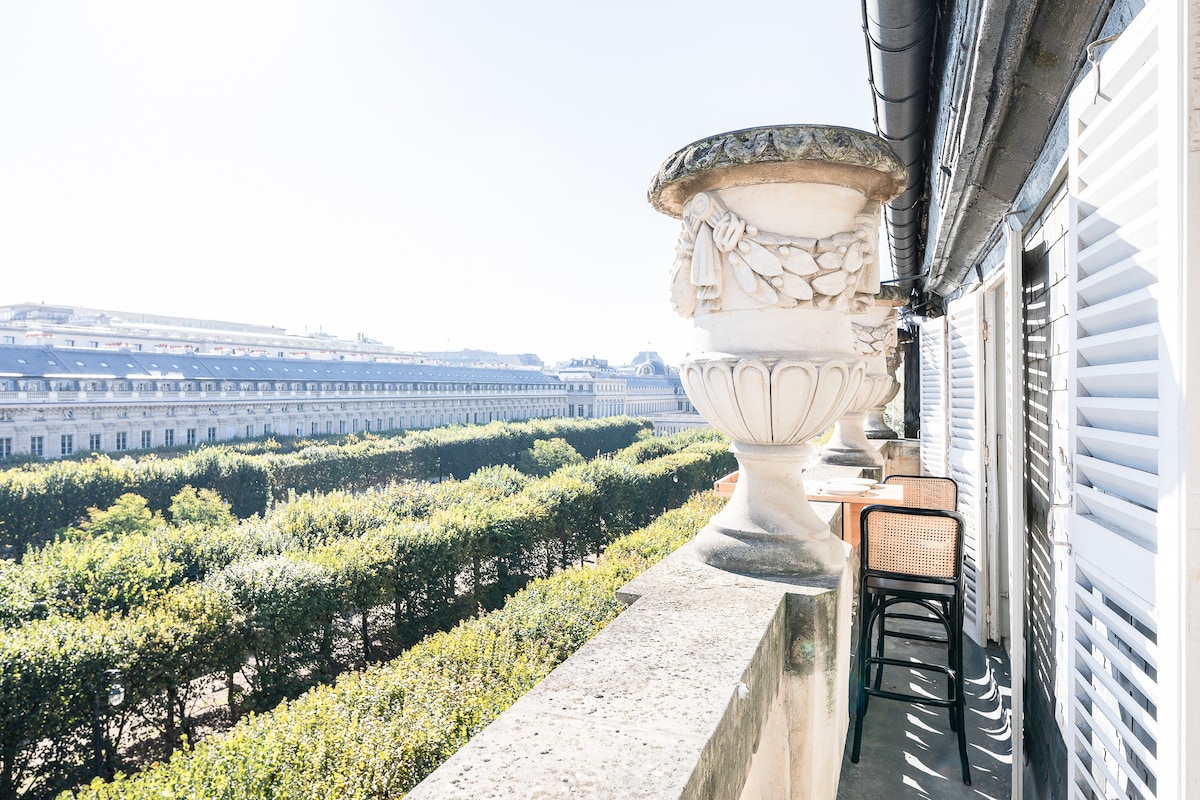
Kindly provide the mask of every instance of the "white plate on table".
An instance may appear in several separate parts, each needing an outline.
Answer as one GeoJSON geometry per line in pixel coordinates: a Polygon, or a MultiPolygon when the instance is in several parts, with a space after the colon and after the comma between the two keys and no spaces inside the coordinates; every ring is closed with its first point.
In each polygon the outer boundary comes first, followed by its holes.
{"type": "Polygon", "coordinates": [[[842,486],[843,485],[847,486],[851,485],[860,486],[867,488],[874,488],[877,482],[872,479],[862,478],[840,478],[829,482],[830,484],[842,486]]]}
{"type": "Polygon", "coordinates": [[[831,484],[823,487],[821,491],[825,494],[840,496],[844,496],[863,495],[868,488],[867,486],[859,485],[837,484],[831,484]]]}

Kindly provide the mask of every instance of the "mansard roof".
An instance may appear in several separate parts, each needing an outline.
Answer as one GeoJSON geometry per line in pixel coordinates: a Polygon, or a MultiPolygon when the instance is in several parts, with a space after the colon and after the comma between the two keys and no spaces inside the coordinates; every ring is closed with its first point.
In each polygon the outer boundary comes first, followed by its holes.
{"type": "Polygon", "coordinates": [[[532,369],[440,366],[388,362],[265,358],[261,357],[158,353],[43,347],[20,345],[0,345],[0,377],[25,377],[153,379],[334,381],[502,383],[511,384],[561,384],[557,377],[532,369]]]}
{"type": "Polygon", "coordinates": [[[624,379],[627,386],[681,386],[681,380],[678,375],[624,375],[618,376],[624,379]]]}

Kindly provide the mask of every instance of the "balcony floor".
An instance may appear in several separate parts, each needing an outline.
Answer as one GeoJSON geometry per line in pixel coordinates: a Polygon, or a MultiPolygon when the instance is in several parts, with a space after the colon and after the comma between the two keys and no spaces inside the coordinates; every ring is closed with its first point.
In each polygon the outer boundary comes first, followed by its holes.
{"type": "MultiPolygon", "coordinates": [[[[957,800],[961,798],[1011,798],[1011,699],[1009,661],[1001,648],[982,648],[967,638],[964,659],[967,695],[967,736],[973,786],[962,784],[956,736],[950,729],[945,709],[873,698],[864,722],[860,763],[851,763],[856,674],[852,676],[850,729],[843,761],[838,796],[840,800],[881,800],[885,798],[916,798],[934,800],[957,800]]],[[[905,654],[918,660],[944,664],[944,648],[889,636],[888,655],[905,654]]],[[[904,679],[911,679],[914,685],[930,680],[929,675],[912,669],[904,679]]],[[[885,670],[885,681],[903,677],[900,669],[885,670]]]]}

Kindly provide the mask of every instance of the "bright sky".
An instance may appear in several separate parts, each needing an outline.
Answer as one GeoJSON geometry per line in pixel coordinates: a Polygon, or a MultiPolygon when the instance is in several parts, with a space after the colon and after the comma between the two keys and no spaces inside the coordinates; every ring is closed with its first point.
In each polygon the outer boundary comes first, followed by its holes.
{"type": "Polygon", "coordinates": [[[734,4],[709,0],[576,3],[559,0],[325,2],[42,1],[0,4],[0,304],[32,301],[222,319],[377,338],[401,350],[474,348],[537,353],[548,362],[592,354],[622,364],[645,348],[677,361],[688,351],[689,324],[670,309],[668,281],[678,223],[653,211],[644,198],[648,183],[666,156],[696,139],[731,129],[778,123],[828,123],[873,130],[859,2],[819,0],[734,4]]]}

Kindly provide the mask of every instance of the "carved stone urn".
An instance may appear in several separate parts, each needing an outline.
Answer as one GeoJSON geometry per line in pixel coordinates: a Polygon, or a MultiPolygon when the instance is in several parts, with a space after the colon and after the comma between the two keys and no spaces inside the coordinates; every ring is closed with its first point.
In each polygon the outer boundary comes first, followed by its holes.
{"type": "Polygon", "coordinates": [[[898,393],[900,385],[896,376],[901,360],[900,350],[898,346],[891,348],[886,357],[886,367],[888,375],[892,378],[891,389],[881,400],[877,405],[868,410],[865,426],[867,439],[887,440],[900,438],[898,433],[888,425],[884,415],[886,407],[898,393]]]}
{"type": "Polygon", "coordinates": [[[905,288],[894,284],[881,287],[881,291],[876,296],[876,314],[880,306],[889,309],[886,318],[887,329],[883,334],[883,342],[882,353],[886,372],[891,378],[891,387],[875,406],[868,408],[864,427],[867,439],[899,439],[899,434],[887,425],[884,415],[886,405],[894,398],[900,387],[897,374],[900,362],[900,349],[898,345],[898,308],[907,304],[910,300],[909,293],[905,288]]]}
{"type": "Polygon", "coordinates": [[[732,438],[740,474],[730,503],[697,535],[696,550],[701,561],[729,571],[765,575],[807,575],[836,573],[845,567],[846,549],[811,508],[805,496],[802,473],[816,454],[808,440],[828,429],[859,397],[867,380],[866,363],[855,350],[850,316],[867,310],[880,287],[877,254],[878,208],[906,185],[905,167],[880,137],[845,128],[794,125],[757,128],[716,135],[696,142],[669,156],[652,182],[648,199],[658,211],[683,220],[672,277],[672,301],[678,313],[694,322],[693,354],[681,366],[681,380],[694,406],[712,425],[732,438]]]}
{"type": "Polygon", "coordinates": [[[828,443],[821,449],[820,460],[825,464],[866,468],[877,468],[883,466],[883,459],[877,449],[868,440],[865,425],[867,413],[878,407],[882,416],[882,404],[895,395],[898,385],[894,377],[888,373],[886,356],[889,349],[895,351],[897,336],[897,313],[888,304],[876,302],[863,314],[854,316],[851,321],[856,352],[865,360],[867,377],[862,388],[849,408],[838,420],[828,443]]]}

